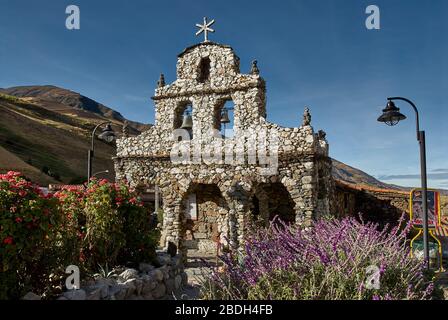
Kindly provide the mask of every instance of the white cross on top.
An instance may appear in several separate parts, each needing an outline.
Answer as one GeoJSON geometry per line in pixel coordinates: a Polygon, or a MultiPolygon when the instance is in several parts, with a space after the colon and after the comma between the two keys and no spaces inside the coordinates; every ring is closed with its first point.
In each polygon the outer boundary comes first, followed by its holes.
{"type": "Polygon", "coordinates": [[[214,19],[209,22],[207,22],[207,17],[204,17],[203,24],[204,25],[198,24],[195,25],[199,28],[201,28],[196,32],[196,36],[201,35],[199,34],[204,33],[204,42],[208,42],[208,32],[214,33],[215,31],[214,29],[210,28],[215,22],[215,20],[214,19]]]}

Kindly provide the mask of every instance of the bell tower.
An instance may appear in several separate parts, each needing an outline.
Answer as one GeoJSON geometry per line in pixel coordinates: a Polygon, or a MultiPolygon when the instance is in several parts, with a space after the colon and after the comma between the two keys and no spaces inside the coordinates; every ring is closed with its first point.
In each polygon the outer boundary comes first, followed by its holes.
{"type": "MultiPolygon", "coordinates": [[[[240,73],[240,60],[231,47],[209,41],[207,37],[205,41],[189,47],[178,55],[177,66],[177,79],[169,85],[160,81],[153,98],[156,106],[156,126],[160,128],[164,139],[170,139],[173,130],[181,128],[183,124],[191,125],[191,129],[193,138],[207,136],[212,128],[220,131],[222,122],[221,118],[226,116],[227,110],[222,109],[227,102],[233,102],[233,124],[234,134],[238,135],[239,130],[254,128],[260,123],[260,118],[265,118],[266,114],[265,99],[265,82],[261,77],[255,61],[247,74],[240,73]]],[[[198,25],[204,33],[211,32],[210,25],[204,19],[204,25],[198,25]]]]}

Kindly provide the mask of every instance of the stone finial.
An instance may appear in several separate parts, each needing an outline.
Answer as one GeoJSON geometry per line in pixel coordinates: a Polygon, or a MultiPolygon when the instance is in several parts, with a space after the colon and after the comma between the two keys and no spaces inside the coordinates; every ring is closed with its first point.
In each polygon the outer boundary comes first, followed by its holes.
{"type": "Polygon", "coordinates": [[[125,120],[122,127],[122,131],[123,137],[127,138],[129,135],[129,122],[126,120],[125,120]]]}
{"type": "Polygon", "coordinates": [[[257,65],[257,60],[253,60],[252,63],[251,69],[250,73],[253,75],[259,75],[260,72],[257,65]]]}
{"type": "Polygon", "coordinates": [[[324,140],[326,137],[326,132],[322,130],[320,130],[319,129],[318,134],[319,139],[324,140]]]}
{"type": "Polygon", "coordinates": [[[310,111],[308,107],[306,107],[304,111],[303,117],[303,121],[302,125],[305,126],[309,126],[311,123],[311,116],[310,111]]]}
{"type": "Polygon", "coordinates": [[[163,72],[162,74],[161,72],[160,77],[157,83],[158,88],[164,87],[165,85],[165,80],[163,72]]]}

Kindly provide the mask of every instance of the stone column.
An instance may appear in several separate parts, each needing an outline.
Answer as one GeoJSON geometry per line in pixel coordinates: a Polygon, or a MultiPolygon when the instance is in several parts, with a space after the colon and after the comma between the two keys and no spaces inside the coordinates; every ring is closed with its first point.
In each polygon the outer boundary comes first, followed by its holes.
{"type": "Polygon", "coordinates": [[[313,186],[311,182],[312,178],[311,176],[304,176],[300,182],[287,177],[283,177],[282,182],[289,193],[295,205],[294,210],[296,214],[296,225],[306,226],[305,227],[310,225],[313,219],[313,212],[315,208],[314,202],[313,186]]]}
{"type": "Polygon", "coordinates": [[[158,213],[160,204],[160,196],[159,189],[157,185],[154,186],[155,198],[155,213],[158,213]]]}
{"type": "Polygon", "coordinates": [[[244,238],[248,224],[250,215],[250,198],[249,193],[241,184],[236,184],[226,193],[230,199],[229,208],[230,206],[229,214],[229,218],[231,241],[231,245],[232,249],[240,248],[244,241],[244,238]]]}

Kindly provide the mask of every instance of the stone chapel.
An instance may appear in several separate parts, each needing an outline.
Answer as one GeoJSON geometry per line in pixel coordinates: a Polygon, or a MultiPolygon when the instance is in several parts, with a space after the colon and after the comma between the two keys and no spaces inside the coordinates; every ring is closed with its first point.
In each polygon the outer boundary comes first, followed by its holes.
{"type": "Polygon", "coordinates": [[[117,142],[117,154],[114,160],[117,181],[125,181],[135,188],[155,186],[160,195],[163,214],[162,229],[163,244],[174,243],[183,254],[190,248],[206,253],[215,253],[218,244],[233,249],[238,248],[248,225],[252,223],[266,224],[274,218],[307,226],[311,220],[331,213],[331,200],[334,183],[331,176],[331,160],[328,155],[329,148],[324,131],[315,132],[311,124],[311,116],[307,108],[302,120],[297,109],[297,128],[282,127],[266,120],[266,84],[255,61],[247,66],[248,73],[241,73],[240,60],[231,47],[209,41],[205,41],[187,48],[177,56],[177,80],[167,84],[162,74],[152,99],[155,105],[155,125],[138,136],[123,135],[117,142]],[[241,145],[242,157],[249,158],[251,143],[246,143],[250,138],[246,132],[262,132],[278,135],[278,147],[275,152],[278,160],[277,170],[268,174],[260,172],[265,165],[257,161],[229,162],[222,159],[213,162],[195,161],[173,161],[172,153],[176,142],[191,150],[198,146],[207,147],[217,142],[233,152],[241,145]],[[233,136],[209,136],[210,129],[222,130],[222,115],[230,110],[233,115],[233,136]],[[183,127],[187,116],[191,122],[189,128],[190,140],[180,142],[172,131],[183,127]],[[226,109],[230,102],[232,108],[226,109]]]}

